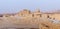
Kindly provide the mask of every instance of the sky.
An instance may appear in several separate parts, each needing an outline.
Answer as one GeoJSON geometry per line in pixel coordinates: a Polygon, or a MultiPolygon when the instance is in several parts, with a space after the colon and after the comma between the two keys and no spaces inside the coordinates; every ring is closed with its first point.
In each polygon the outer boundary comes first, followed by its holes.
{"type": "Polygon", "coordinates": [[[27,9],[33,11],[38,8],[42,11],[46,11],[59,10],[60,8],[60,0],[0,0],[0,14],[5,13],[16,13],[23,9],[27,9]]]}

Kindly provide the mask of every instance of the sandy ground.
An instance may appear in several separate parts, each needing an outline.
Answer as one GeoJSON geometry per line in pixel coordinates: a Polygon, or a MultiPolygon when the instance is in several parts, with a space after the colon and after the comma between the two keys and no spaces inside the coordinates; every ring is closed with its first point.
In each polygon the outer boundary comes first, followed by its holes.
{"type": "Polygon", "coordinates": [[[39,27],[38,23],[38,19],[34,18],[28,18],[16,17],[2,17],[4,18],[0,18],[0,28],[5,29],[6,28],[10,28],[8,29],[12,28],[14,29],[17,28],[26,28],[24,29],[33,28],[38,28],[39,27]]]}
{"type": "Polygon", "coordinates": [[[2,17],[4,18],[0,18],[0,29],[24,29],[22,28],[27,29],[33,28],[38,29],[60,29],[60,23],[56,24],[57,23],[54,23],[48,19],[46,18],[36,18],[30,17],[32,18],[27,17],[29,18],[25,17],[2,17]]]}

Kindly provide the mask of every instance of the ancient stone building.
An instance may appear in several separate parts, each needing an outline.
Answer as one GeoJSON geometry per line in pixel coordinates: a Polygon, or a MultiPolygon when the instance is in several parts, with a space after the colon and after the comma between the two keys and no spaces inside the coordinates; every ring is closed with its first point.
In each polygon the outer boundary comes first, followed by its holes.
{"type": "Polygon", "coordinates": [[[53,12],[51,13],[45,12],[47,13],[42,13],[39,9],[33,12],[29,11],[31,10],[24,9],[16,14],[19,16],[23,16],[28,17],[38,17],[45,18],[49,18],[53,19],[54,18],[58,20],[60,20],[60,19],[59,16],[60,18],[60,13],[53,12]]]}
{"type": "Polygon", "coordinates": [[[36,17],[42,17],[42,15],[40,11],[41,10],[35,10],[35,12],[33,12],[35,18],[36,17]]]}
{"type": "Polygon", "coordinates": [[[17,16],[18,15],[21,16],[25,16],[26,17],[31,15],[31,14],[30,10],[24,9],[22,11],[18,12],[17,16]]]}
{"type": "Polygon", "coordinates": [[[60,13],[58,12],[57,12],[47,13],[49,12],[43,13],[38,9],[33,12],[31,12],[31,11],[27,9],[24,9],[15,14],[8,14],[0,15],[1,17],[4,16],[5,17],[12,16],[16,15],[15,16],[27,17],[36,17],[45,18],[49,18],[53,19],[54,18],[58,20],[60,20],[60,13]]]}
{"type": "Polygon", "coordinates": [[[53,19],[54,18],[58,20],[60,20],[59,16],[60,18],[60,13],[55,13],[51,12],[53,13],[44,13],[42,14],[44,19],[45,16],[45,18],[49,18],[53,19]]]}

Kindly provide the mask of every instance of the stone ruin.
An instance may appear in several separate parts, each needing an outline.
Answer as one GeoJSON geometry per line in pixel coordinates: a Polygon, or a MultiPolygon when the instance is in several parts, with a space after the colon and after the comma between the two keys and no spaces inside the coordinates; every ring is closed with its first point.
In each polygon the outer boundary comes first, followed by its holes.
{"type": "Polygon", "coordinates": [[[60,27],[60,23],[54,23],[53,24],[54,20],[53,18],[57,18],[59,21],[59,18],[60,14],[56,13],[43,13],[39,11],[41,10],[36,10],[35,12],[31,12],[30,10],[25,9],[15,14],[6,14],[0,15],[0,29],[60,29],[59,25],[60,27]],[[52,19],[52,20],[51,21],[51,19],[52,19]]]}

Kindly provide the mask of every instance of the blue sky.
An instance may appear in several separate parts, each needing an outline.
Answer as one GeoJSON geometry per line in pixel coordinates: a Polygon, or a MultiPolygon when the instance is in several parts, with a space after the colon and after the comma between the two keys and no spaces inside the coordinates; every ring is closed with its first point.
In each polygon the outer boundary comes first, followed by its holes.
{"type": "Polygon", "coordinates": [[[0,13],[14,13],[18,12],[23,9],[25,9],[25,8],[33,11],[34,10],[37,8],[40,8],[42,12],[43,11],[49,11],[57,9],[60,9],[60,0],[0,0],[0,13]]]}

